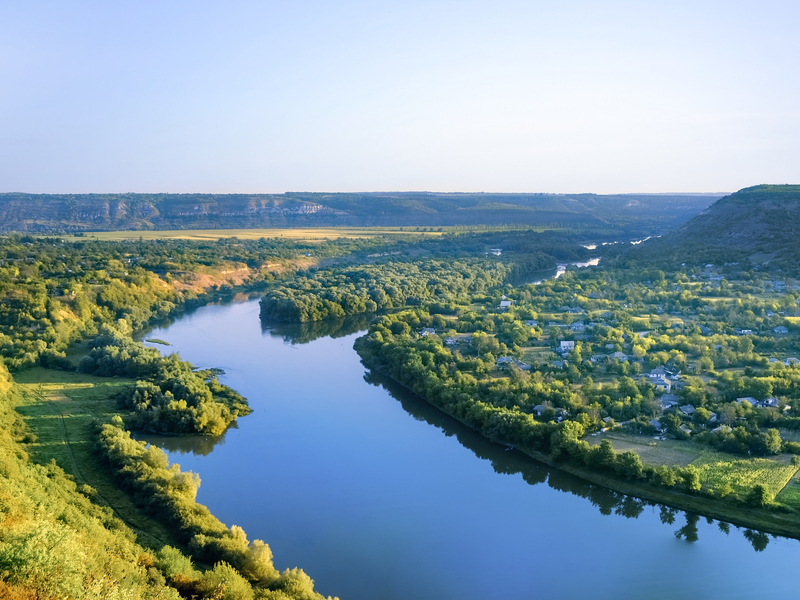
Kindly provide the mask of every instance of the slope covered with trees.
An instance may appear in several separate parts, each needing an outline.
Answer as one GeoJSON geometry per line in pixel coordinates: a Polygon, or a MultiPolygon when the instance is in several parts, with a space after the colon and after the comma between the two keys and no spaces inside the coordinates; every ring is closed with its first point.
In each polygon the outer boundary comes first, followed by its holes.
{"type": "Polygon", "coordinates": [[[635,260],[662,261],[676,266],[683,262],[690,264],[710,263],[715,264],[737,261],[770,262],[777,266],[793,269],[800,252],[800,185],[760,185],[740,190],[715,202],[700,214],[678,228],[657,239],[650,240],[627,252],[626,257],[635,260]]]}
{"type": "Polygon", "coordinates": [[[623,230],[625,234],[643,237],[665,231],[697,214],[717,197],[713,195],[612,195],[578,194],[390,193],[289,193],[282,194],[93,194],[36,195],[19,193],[0,193],[0,228],[7,231],[48,232],[141,229],[194,229],[335,226],[401,226],[502,225],[516,224],[544,227],[610,229],[623,230]]]}

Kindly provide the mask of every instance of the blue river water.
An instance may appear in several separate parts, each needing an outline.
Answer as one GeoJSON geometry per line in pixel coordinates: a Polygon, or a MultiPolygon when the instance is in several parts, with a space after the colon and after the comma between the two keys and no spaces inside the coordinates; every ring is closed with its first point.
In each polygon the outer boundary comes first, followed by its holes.
{"type": "Polygon", "coordinates": [[[175,351],[198,367],[225,369],[221,380],[247,397],[254,411],[220,438],[143,438],[167,449],[171,460],[200,475],[202,483],[197,499],[228,525],[241,525],[251,538],[263,539],[272,547],[278,569],[300,566],[315,580],[317,591],[346,600],[625,599],[750,599],[780,594],[792,598],[799,592],[793,568],[800,563],[800,541],[748,531],[631,498],[586,483],[484,439],[405,390],[366,369],[351,346],[367,319],[299,326],[260,324],[257,300],[204,307],[146,334],[172,344],[164,352],[175,351]]]}

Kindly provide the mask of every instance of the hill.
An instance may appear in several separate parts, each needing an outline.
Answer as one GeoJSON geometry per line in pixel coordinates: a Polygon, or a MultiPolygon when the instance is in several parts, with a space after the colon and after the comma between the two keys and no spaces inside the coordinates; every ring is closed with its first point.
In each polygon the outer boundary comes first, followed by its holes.
{"type": "Polygon", "coordinates": [[[253,228],[340,226],[407,226],[514,225],[621,230],[625,233],[644,236],[662,233],[681,224],[708,206],[719,195],[649,195],[432,193],[424,192],[370,193],[290,193],[280,194],[45,194],[0,193],[0,230],[42,233],[115,230],[253,228]]]}
{"type": "Polygon", "coordinates": [[[746,188],[720,199],[680,227],[658,239],[649,240],[625,253],[627,258],[692,264],[746,261],[757,263],[769,262],[777,265],[790,261],[796,263],[796,259],[800,254],[800,185],[759,185],[746,188]]]}

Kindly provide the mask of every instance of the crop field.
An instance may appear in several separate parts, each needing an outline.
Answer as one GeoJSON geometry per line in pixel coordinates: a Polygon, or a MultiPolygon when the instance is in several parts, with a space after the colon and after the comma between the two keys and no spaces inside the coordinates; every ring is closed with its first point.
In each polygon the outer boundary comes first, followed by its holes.
{"type": "Polygon", "coordinates": [[[440,236],[449,228],[437,228],[433,231],[428,228],[404,227],[385,228],[381,227],[349,228],[327,227],[329,228],[233,229],[192,230],[141,231],[108,231],[87,233],[82,237],[67,237],[75,241],[88,238],[106,241],[129,240],[139,240],[182,239],[200,241],[215,241],[219,239],[235,237],[246,240],[265,238],[276,238],[310,242],[341,238],[368,238],[378,236],[440,236]]]}
{"type": "Polygon", "coordinates": [[[745,495],[757,484],[764,484],[774,496],[780,493],[798,471],[798,467],[791,464],[789,457],[785,455],[773,458],[751,458],[747,459],[735,458],[728,454],[709,452],[702,455],[692,463],[700,472],[701,482],[706,486],[716,488],[726,483],[730,484],[736,494],[745,495]]]}
{"type": "MultiPolygon", "coordinates": [[[[730,484],[736,494],[745,495],[757,484],[764,484],[774,496],[786,487],[798,471],[798,466],[792,465],[790,456],[784,455],[768,458],[744,458],[729,454],[717,452],[699,444],[676,440],[655,440],[651,437],[629,434],[613,431],[587,436],[587,441],[593,445],[599,444],[603,439],[608,439],[617,452],[633,451],[639,455],[644,463],[653,466],[661,465],[684,466],[691,464],[699,469],[702,486],[709,488],[717,488],[726,483],[730,484]]],[[[797,498],[787,502],[800,507],[800,483],[793,482],[787,489],[797,498]]],[[[783,503],[785,497],[782,493],[781,499],[783,503]]]]}

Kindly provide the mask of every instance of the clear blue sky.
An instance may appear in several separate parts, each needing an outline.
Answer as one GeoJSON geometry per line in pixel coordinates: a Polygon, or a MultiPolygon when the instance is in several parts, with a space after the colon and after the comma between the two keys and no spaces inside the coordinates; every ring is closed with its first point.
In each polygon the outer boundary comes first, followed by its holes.
{"type": "Polygon", "coordinates": [[[674,192],[731,191],[757,183],[800,183],[800,3],[787,1],[475,2],[470,1],[192,2],[6,0],[0,3],[0,191],[57,192],[249,192],[405,190],[569,192],[674,192]]]}

